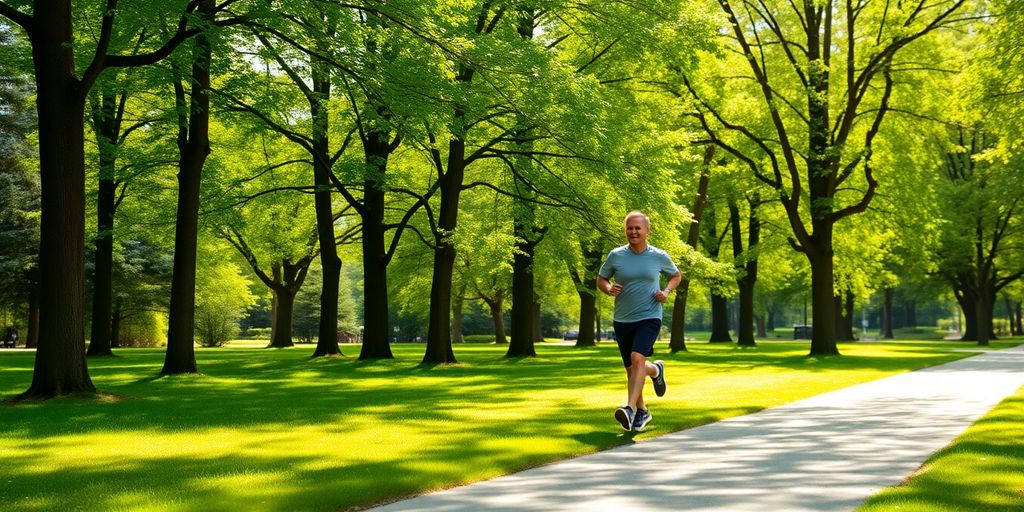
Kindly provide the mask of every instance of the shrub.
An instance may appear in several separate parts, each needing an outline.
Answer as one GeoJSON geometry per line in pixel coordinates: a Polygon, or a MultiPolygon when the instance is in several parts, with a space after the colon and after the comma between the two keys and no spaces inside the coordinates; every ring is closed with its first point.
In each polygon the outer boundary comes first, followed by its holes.
{"type": "Polygon", "coordinates": [[[218,263],[212,266],[204,266],[197,268],[197,276],[194,335],[197,341],[204,347],[217,347],[222,346],[239,333],[239,322],[245,315],[247,309],[255,303],[256,298],[250,290],[248,280],[242,275],[237,266],[231,263],[218,263]]]}
{"type": "Polygon", "coordinates": [[[162,313],[148,311],[123,319],[120,325],[118,347],[155,347],[163,345],[166,341],[166,335],[168,326],[166,316],[162,313]]]}

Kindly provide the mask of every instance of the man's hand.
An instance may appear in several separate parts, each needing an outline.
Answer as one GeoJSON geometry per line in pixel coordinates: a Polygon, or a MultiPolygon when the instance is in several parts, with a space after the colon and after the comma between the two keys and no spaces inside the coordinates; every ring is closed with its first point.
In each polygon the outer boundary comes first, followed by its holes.
{"type": "Polygon", "coordinates": [[[659,303],[663,303],[667,300],[668,294],[669,293],[663,290],[658,290],[654,295],[655,300],[659,302],[659,303]]]}
{"type": "Polygon", "coordinates": [[[617,296],[621,293],[623,286],[619,283],[615,283],[610,286],[606,292],[609,295],[613,296],[617,296]]]}

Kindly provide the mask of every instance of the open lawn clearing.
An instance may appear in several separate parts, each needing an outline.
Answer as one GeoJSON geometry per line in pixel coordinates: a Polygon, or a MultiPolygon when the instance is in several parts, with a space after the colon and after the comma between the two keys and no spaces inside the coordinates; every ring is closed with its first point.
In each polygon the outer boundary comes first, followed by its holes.
{"type": "MultiPolygon", "coordinates": [[[[621,363],[613,344],[594,349],[540,346],[538,358],[505,360],[503,345],[461,345],[455,348],[460,365],[420,367],[423,345],[395,345],[395,361],[360,362],[353,357],[310,360],[311,346],[274,350],[243,348],[201,349],[196,352],[202,375],[155,378],[163,362],[163,350],[119,350],[120,357],[90,361],[90,372],[98,388],[115,396],[104,400],[66,399],[0,408],[5,473],[0,491],[0,510],[337,510],[490,477],[632,441],[611,418],[611,410],[623,400],[621,363]]],[[[668,396],[649,400],[656,419],[640,439],[752,411],[915,368],[943,363],[968,354],[947,351],[974,348],[968,343],[841,344],[845,357],[806,358],[806,343],[765,343],[750,349],[727,344],[691,344],[689,353],[657,356],[667,359],[668,396]]],[[[0,352],[0,386],[13,392],[27,388],[31,378],[32,353],[0,352]]],[[[355,354],[358,348],[346,344],[346,353],[355,354]]]]}

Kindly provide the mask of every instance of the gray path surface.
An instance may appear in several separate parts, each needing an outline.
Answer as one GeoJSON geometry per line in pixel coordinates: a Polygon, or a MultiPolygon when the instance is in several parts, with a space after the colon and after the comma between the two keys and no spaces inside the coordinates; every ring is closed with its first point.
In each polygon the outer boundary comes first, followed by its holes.
{"type": "MultiPolygon", "coordinates": [[[[763,411],[667,435],[650,440],[376,508],[377,512],[412,511],[663,511],[694,510],[733,511],[850,511],[882,488],[900,482],[987,411],[1024,384],[1024,345],[1013,349],[988,352],[956,362],[869,382],[763,411]]],[[[609,428],[615,427],[609,410],[609,428]]]]}

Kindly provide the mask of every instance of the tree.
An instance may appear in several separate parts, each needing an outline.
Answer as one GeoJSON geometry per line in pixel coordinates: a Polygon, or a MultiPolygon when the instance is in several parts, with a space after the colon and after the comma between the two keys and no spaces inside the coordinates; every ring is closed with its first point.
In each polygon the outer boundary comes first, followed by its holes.
{"type": "Polygon", "coordinates": [[[890,109],[890,97],[902,70],[896,57],[910,44],[939,29],[961,22],[955,15],[965,1],[918,2],[893,11],[888,2],[822,2],[745,4],[737,10],[729,0],[718,0],[731,34],[730,50],[735,50],[745,62],[730,62],[726,75],[735,74],[735,64],[744,65],[751,72],[741,78],[754,86],[748,93],[762,101],[758,120],[738,120],[732,117],[711,87],[719,87],[720,82],[698,83],[691,73],[680,72],[680,81],[700,108],[697,117],[710,140],[743,162],[757,178],[775,190],[784,208],[792,231],[791,246],[806,257],[811,266],[813,326],[810,355],[837,354],[833,294],[833,233],[836,223],[866,210],[877,190],[872,158],[873,143],[890,109]],[[744,151],[732,136],[754,147],[755,151],[744,151]],[[847,186],[858,173],[861,186],[847,186]]]}
{"type": "Polygon", "coordinates": [[[1024,233],[1024,224],[1021,220],[1021,209],[1024,205],[1024,196],[1017,185],[1020,160],[1017,156],[1005,160],[997,156],[986,156],[985,152],[996,147],[995,137],[981,125],[952,128],[952,143],[946,153],[946,159],[940,170],[946,181],[943,191],[946,204],[958,206],[942,211],[948,225],[942,235],[940,251],[940,272],[951,285],[965,315],[966,328],[963,339],[976,339],[979,345],[986,345],[994,335],[992,322],[997,294],[1005,287],[1024,277],[1024,267],[1021,263],[1019,246],[1014,242],[1024,233]]]}
{"type": "MultiPolygon", "coordinates": [[[[34,122],[29,101],[31,92],[25,77],[5,59],[0,59],[0,304],[6,310],[13,308],[24,311],[27,328],[22,331],[25,347],[35,347],[38,340],[38,314],[39,184],[31,171],[32,159],[26,138],[31,131],[34,122]]],[[[7,50],[13,42],[6,39],[11,36],[0,26],[0,49],[7,50]]]]}
{"type": "MultiPolygon", "coordinates": [[[[85,362],[84,331],[84,205],[84,109],[88,94],[103,69],[138,66],[153,63],[165,57],[178,45],[198,31],[188,22],[201,0],[193,0],[178,12],[175,32],[167,38],[132,54],[118,54],[111,44],[115,39],[115,21],[118,15],[117,0],[108,0],[104,9],[82,13],[85,18],[100,29],[91,52],[73,44],[74,21],[71,0],[33,0],[30,15],[6,2],[0,2],[0,14],[21,27],[27,35],[31,48],[37,97],[41,186],[40,277],[40,339],[31,387],[17,399],[47,398],[77,392],[95,393],[85,362]],[[90,55],[89,62],[79,77],[76,73],[76,56],[82,52],[90,55]]],[[[232,4],[235,0],[228,0],[211,10],[217,12],[232,4]]]]}
{"type": "Polygon", "coordinates": [[[191,72],[187,75],[189,82],[187,104],[185,80],[177,66],[172,66],[178,76],[173,84],[178,116],[177,146],[179,154],[178,201],[175,230],[174,268],[172,278],[167,348],[161,375],[198,372],[194,352],[196,270],[200,189],[203,168],[210,150],[209,128],[210,124],[210,100],[209,95],[213,44],[208,25],[216,14],[216,3],[212,0],[199,0],[196,11],[201,28],[192,45],[191,72]]]}

